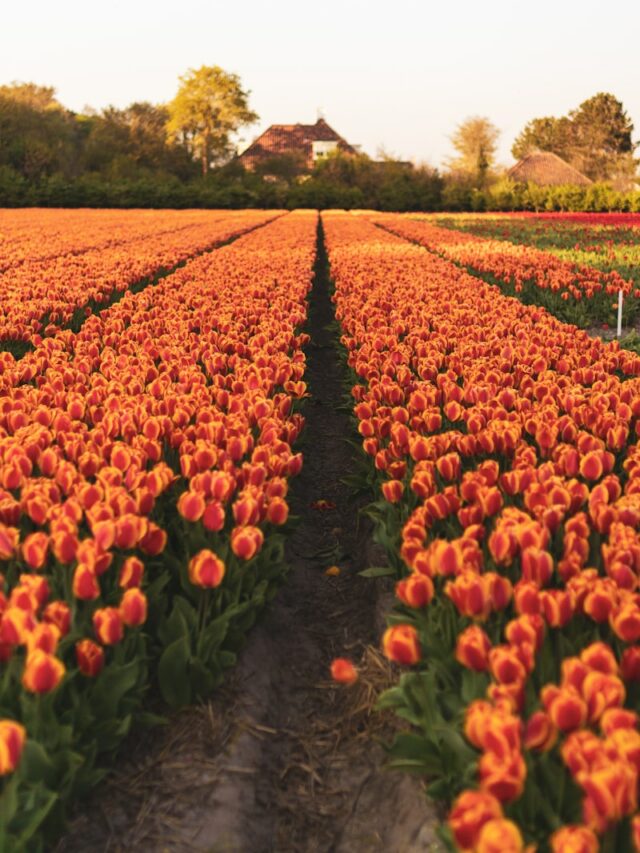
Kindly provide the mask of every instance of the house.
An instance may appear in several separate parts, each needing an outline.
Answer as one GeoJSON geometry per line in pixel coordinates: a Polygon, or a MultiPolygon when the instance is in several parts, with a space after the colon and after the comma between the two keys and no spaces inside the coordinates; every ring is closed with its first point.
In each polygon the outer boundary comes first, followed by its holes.
{"type": "Polygon", "coordinates": [[[253,170],[275,158],[286,156],[299,159],[310,172],[318,160],[335,151],[352,154],[357,154],[356,148],[351,145],[332,128],[323,118],[319,118],[315,124],[309,125],[304,124],[272,125],[253,141],[245,151],[238,158],[247,170],[253,170]]]}
{"type": "Polygon", "coordinates": [[[592,183],[590,179],[574,168],[556,154],[546,151],[534,151],[527,155],[507,171],[507,177],[518,183],[533,183],[541,186],[566,185],[588,186],[592,183]]]}

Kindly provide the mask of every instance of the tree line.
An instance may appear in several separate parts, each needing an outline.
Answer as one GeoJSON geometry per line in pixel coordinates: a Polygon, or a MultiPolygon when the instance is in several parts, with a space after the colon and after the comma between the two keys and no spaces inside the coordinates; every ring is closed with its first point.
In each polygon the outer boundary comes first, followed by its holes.
{"type": "Polygon", "coordinates": [[[234,154],[236,133],[258,119],[239,77],[216,66],[202,66],[181,76],[176,95],[167,105],[138,101],[124,108],[110,107],[76,113],[62,106],[52,87],[20,82],[0,86],[0,205],[147,207],[365,207],[389,210],[486,209],[640,209],[640,197],[633,190],[637,164],[632,123],[620,102],[611,94],[599,93],[562,118],[535,118],[527,124],[511,148],[516,159],[536,149],[553,151],[597,183],[584,189],[526,186],[507,181],[496,163],[498,131],[486,117],[472,117],[459,125],[451,139],[455,154],[441,171],[384,157],[374,160],[364,155],[332,155],[317,163],[310,175],[291,157],[274,158],[255,171],[246,171],[234,154]]]}

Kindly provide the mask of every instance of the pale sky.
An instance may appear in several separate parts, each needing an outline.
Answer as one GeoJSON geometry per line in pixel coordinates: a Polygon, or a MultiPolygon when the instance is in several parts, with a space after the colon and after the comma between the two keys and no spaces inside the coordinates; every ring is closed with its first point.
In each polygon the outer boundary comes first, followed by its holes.
{"type": "Polygon", "coordinates": [[[314,123],[319,108],[335,130],[373,156],[380,147],[401,158],[438,165],[452,152],[449,137],[459,122],[472,115],[485,115],[501,130],[499,157],[504,164],[512,162],[510,148],[514,138],[531,117],[563,114],[598,91],[609,91],[622,101],[636,127],[635,138],[640,140],[640,0],[534,0],[526,3],[515,0],[386,0],[261,0],[182,0],[174,3],[146,0],[46,0],[11,0],[3,5],[0,20],[0,84],[16,80],[54,85],[62,104],[78,112],[87,104],[99,109],[110,104],[122,107],[136,100],[167,101],[175,94],[180,73],[203,64],[216,64],[239,75],[261,120],[242,134],[247,143],[271,123],[314,123]]]}

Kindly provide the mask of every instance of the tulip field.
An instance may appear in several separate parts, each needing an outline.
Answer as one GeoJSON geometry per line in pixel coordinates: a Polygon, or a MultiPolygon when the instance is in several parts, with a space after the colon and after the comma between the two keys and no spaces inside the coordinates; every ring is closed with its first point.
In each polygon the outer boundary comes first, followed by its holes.
{"type": "MultiPolygon", "coordinates": [[[[594,334],[593,327],[610,322],[617,293],[623,290],[627,327],[640,316],[640,216],[456,216],[332,211],[110,211],[0,210],[0,576],[0,852],[43,850],[59,837],[71,812],[120,759],[118,750],[130,733],[158,723],[157,710],[188,706],[212,695],[236,660],[252,627],[289,576],[284,550],[291,529],[289,491],[314,447],[304,443],[305,405],[314,402],[305,369],[313,337],[308,310],[320,281],[317,259],[326,249],[336,324],[335,345],[344,361],[373,531],[388,564],[371,570],[369,584],[395,583],[395,602],[380,642],[396,682],[378,698],[378,707],[403,721],[388,754],[391,766],[424,778],[429,797],[443,805],[442,848],[476,853],[640,851],[640,534],[640,355],[594,334]]],[[[329,671],[346,692],[358,681],[358,666],[346,650],[329,671]]]]}
{"type": "Polygon", "coordinates": [[[418,219],[411,215],[382,214],[375,217],[375,221],[402,237],[412,240],[492,283],[497,283],[508,295],[515,295],[527,303],[542,305],[562,319],[585,328],[596,325],[615,326],[618,291],[624,294],[624,325],[633,324],[640,314],[640,274],[637,269],[640,258],[640,231],[636,215],[613,216],[614,225],[598,224],[603,219],[595,214],[589,221],[558,218],[534,219],[519,215],[485,218],[462,216],[453,219],[431,216],[418,219]]]}
{"type": "MultiPolygon", "coordinates": [[[[305,394],[303,336],[295,330],[303,324],[316,244],[316,213],[294,213],[193,261],[144,289],[131,291],[100,314],[90,313],[77,332],[43,323],[34,308],[49,313],[54,303],[60,323],[77,307],[82,285],[72,259],[69,286],[30,302],[15,300],[16,325],[34,347],[19,360],[6,350],[2,362],[0,553],[3,563],[0,702],[1,850],[36,849],[41,828],[61,825],[66,804],[99,780],[106,755],[115,750],[139,715],[152,677],[169,705],[183,704],[211,692],[233,660],[242,637],[283,577],[280,528],[286,521],[288,479],[300,468],[301,457],[290,449],[303,423],[295,403],[305,394]]],[[[193,252],[275,218],[276,214],[248,212],[209,218],[157,237],[136,239],[125,252],[109,247],[99,254],[84,294],[93,299],[92,281],[119,286],[125,257],[136,274],[146,277],[193,252]]],[[[8,268],[9,292],[30,261],[8,268]]],[[[14,307],[8,299],[4,306],[8,318],[14,307]]]]}

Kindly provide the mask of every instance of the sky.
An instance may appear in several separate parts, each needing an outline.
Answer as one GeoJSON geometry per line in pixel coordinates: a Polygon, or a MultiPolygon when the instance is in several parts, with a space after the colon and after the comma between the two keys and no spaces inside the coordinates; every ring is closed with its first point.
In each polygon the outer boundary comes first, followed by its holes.
{"type": "Polygon", "coordinates": [[[241,133],[245,145],[272,123],[313,123],[321,112],[336,131],[374,157],[381,149],[399,158],[438,166],[453,153],[449,136],[466,117],[487,116],[500,130],[498,161],[505,165],[514,162],[509,148],[528,120],[545,115],[562,115],[599,91],[610,92],[620,99],[636,126],[635,138],[640,140],[640,2],[636,0],[537,0],[528,4],[519,0],[367,0],[225,0],[181,0],[177,3],[146,0],[95,2],[88,0],[32,0],[4,4],[0,26],[0,83],[26,81],[55,86],[59,100],[70,109],[122,107],[138,99],[165,103],[175,95],[179,76],[190,68],[215,64],[239,76],[261,121],[241,133]]]}

